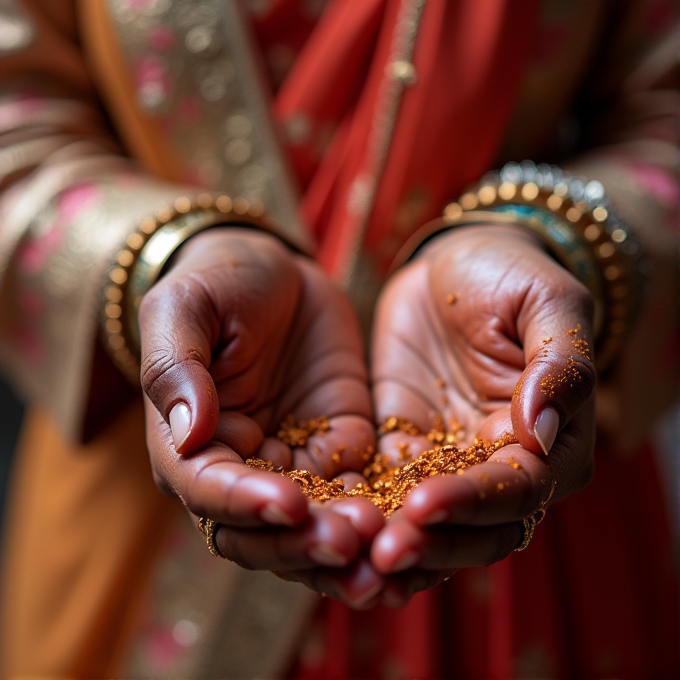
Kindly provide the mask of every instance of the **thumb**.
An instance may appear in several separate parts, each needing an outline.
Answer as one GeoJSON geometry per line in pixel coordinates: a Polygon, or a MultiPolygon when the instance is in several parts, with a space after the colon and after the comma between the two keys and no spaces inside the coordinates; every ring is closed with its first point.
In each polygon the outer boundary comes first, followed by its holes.
{"type": "Polygon", "coordinates": [[[211,361],[214,329],[219,328],[212,306],[206,298],[205,288],[193,280],[177,282],[167,279],[160,282],[145,295],[139,310],[139,320],[141,343],[141,382],[142,388],[171,429],[175,447],[178,453],[187,454],[203,446],[213,437],[218,423],[219,407],[215,385],[208,370],[211,361]]]}
{"type": "Polygon", "coordinates": [[[528,324],[524,345],[528,363],[514,391],[511,409],[513,427],[520,444],[525,448],[536,453],[548,455],[558,433],[590,398],[596,383],[596,373],[593,363],[589,314],[571,314],[567,313],[552,314],[549,319],[537,319],[528,324]]]}

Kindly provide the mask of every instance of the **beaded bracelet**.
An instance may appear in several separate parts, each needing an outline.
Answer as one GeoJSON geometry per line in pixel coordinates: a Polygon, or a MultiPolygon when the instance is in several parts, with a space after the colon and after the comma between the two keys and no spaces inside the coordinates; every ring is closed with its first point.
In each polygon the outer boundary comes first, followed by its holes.
{"type": "Polygon", "coordinates": [[[142,298],[159,278],[166,263],[179,246],[194,234],[206,229],[223,225],[253,227],[275,234],[273,226],[267,220],[261,206],[239,197],[232,200],[229,196],[202,193],[193,200],[186,197],[178,197],[171,207],[164,207],[153,216],[143,219],[136,230],[128,236],[125,247],[118,252],[114,265],[109,270],[105,284],[102,327],[105,346],[119,369],[135,384],[139,382],[140,359],[140,341],[137,315],[142,298]]]}

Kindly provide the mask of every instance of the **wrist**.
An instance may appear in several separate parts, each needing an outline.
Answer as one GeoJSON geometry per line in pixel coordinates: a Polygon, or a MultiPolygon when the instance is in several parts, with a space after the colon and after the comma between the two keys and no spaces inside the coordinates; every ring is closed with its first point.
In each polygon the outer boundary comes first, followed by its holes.
{"type": "Polygon", "coordinates": [[[162,274],[189,265],[198,264],[202,266],[213,261],[223,264],[226,259],[239,260],[239,253],[253,249],[271,248],[278,249],[284,257],[291,251],[286,246],[277,236],[246,225],[234,224],[221,224],[195,234],[179,245],[174,251],[164,267],[162,274]]]}
{"type": "Polygon", "coordinates": [[[276,233],[259,206],[250,204],[244,199],[200,194],[194,202],[185,197],[178,198],[172,207],[162,209],[153,216],[142,220],[137,229],[128,237],[125,245],[118,254],[105,282],[102,327],[104,343],[115,364],[134,384],[138,384],[139,370],[140,340],[137,318],[140,303],[144,296],[156,282],[179,247],[200,232],[224,225],[242,225],[272,233],[276,233]]]}
{"type": "Polygon", "coordinates": [[[413,254],[413,259],[417,259],[436,256],[443,248],[456,247],[474,249],[482,247],[491,242],[495,244],[506,242],[511,247],[529,248],[549,255],[549,250],[540,238],[519,225],[510,223],[498,223],[490,221],[442,231],[429,239],[413,254]]]}

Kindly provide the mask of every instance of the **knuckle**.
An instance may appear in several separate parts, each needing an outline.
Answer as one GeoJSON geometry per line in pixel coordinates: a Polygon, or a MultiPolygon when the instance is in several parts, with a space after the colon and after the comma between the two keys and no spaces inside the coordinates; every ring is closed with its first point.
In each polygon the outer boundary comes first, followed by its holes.
{"type": "Polygon", "coordinates": [[[142,357],[141,363],[140,376],[142,388],[153,400],[153,394],[156,386],[161,378],[171,369],[174,364],[173,358],[167,350],[160,349],[148,353],[142,357]]]}
{"type": "Polygon", "coordinates": [[[597,381],[597,373],[594,364],[590,360],[579,355],[574,358],[574,366],[579,373],[581,385],[590,393],[595,388],[597,381]]]}

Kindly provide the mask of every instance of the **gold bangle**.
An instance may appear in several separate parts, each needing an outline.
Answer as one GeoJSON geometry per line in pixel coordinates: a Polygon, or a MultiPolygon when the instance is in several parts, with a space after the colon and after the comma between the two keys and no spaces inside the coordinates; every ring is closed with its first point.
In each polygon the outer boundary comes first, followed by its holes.
{"type": "Polygon", "coordinates": [[[574,230],[590,251],[599,268],[602,291],[602,305],[600,331],[595,340],[595,363],[600,372],[607,368],[615,357],[641,306],[646,282],[646,263],[642,246],[631,231],[620,219],[605,196],[604,186],[598,181],[588,181],[572,175],[556,166],[523,161],[522,163],[507,163],[500,171],[487,174],[476,187],[466,192],[455,202],[446,207],[445,214],[450,220],[464,217],[465,213],[481,208],[493,211],[503,210],[505,206],[512,206],[520,210],[526,206],[540,209],[553,215],[574,230]]]}
{"type": "Polygon", "coordinates": [[[515,548],[515,552],[522,552],[527,548],[533,538],[536,527],[542,522],[545,517],[546,513],[545,509],[547,505],[551,500],[554,494],[557,485],[557,481],[553,479],[548,496],[540,502],[538,510],[531,516],[522,520],[523,538],[519,546],[515,548]]]}
{"type": "Polygon", "coordinates": [[[558,260],[584,283],[594,297],[596,308],[595,363],[600,373],[610,366],[641,307],[647,278],[647,265],[642,246],[628,228],[618,217],[604,194],[604,188],[599,181],[586,181],[555,166],[524,161],[520,163],[507,163],[500,171],[488,173],[479,183],[445,208],[443,217],[419,230],[401,250],[392,268],[402,263],[432,236],[449,228],[480,222],[502,224],[510,222],[530,229],[542,238],[558,260]]]}
{"type": "Polygon", "coordinates": [[[114,264],[110,269],[105,283],[102,328],[105,345],[117,366],[133,383],[139,384],[140,348],[137,314],[142,297],[158,279],[164,266],[175,251],[183,242],[200,231],[220,225],[239,225],[258,228],[278,236],[274,228],[264,215],[262,207],[241,198],[201,193],[193,201],[187,197],[178,197],[171,207],[164,207],[153,216],[143,219],[136,230],[128,236],[125,246],[117,254],[114,264]]]}

